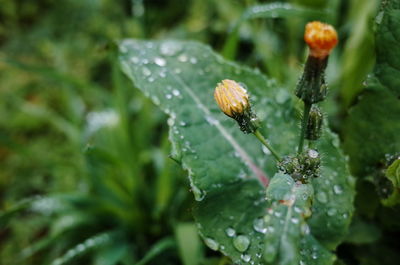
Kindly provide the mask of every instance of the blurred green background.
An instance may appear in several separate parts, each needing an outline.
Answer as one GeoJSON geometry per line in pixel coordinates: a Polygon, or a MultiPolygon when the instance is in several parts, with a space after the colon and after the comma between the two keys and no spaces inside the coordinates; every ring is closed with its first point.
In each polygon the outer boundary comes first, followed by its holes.
{"type": "MultiPolygon", "coordinates": [[[[362,89],[362,83],[374,64],[373,21],[379,6],[379,0],[295,0],[286,2],[305,11],[296,13],[279,13],[258,17],[248,12],[253,6],[271,1],[239,0],[35,0],[1,0],[0,5],[0,206],[2,212],[0,222],[0,264],[186,264],[230,264],[229,260],[207,249],[199,238],[191,214],[192,197],[185,172],[169,156],[168,128],[165,115],[127,81],[119,69],[116,59],[115,42],[122,38],[187,39],[195,40],[208,44],[228,58],[259,69],[282,86],[294,87],[307,54],[302,38],[305,22],[314,19],[319,19],[334,25],[340,34],[340,44],[331,57],[328,72],[330,87],[330,99],[324,104],[334,130],[340,132],[343,117],[362,89]]],[[[368,238],[360,245],[356,239],[339,247],[339,264],[379,264],[380,257],[395,255],[392,249],[376,250],[372,245],[378,241],[380,231],[373,227],[362,228],[368,238]]]]}

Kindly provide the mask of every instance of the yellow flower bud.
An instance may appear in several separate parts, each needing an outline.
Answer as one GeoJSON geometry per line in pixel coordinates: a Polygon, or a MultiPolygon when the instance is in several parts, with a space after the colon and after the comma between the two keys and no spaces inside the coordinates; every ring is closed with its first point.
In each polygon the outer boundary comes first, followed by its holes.
{"type": "Polygon", "coordinates": [[[249,108],[249,98],[246,90],[239,84],[233,80],[225,79],[220,82],[215,89],[214,96],[216,101],[218,105],[222,111],[224,113],[228,116],[234,118],[238,115],[243,115],[249,108]]]}

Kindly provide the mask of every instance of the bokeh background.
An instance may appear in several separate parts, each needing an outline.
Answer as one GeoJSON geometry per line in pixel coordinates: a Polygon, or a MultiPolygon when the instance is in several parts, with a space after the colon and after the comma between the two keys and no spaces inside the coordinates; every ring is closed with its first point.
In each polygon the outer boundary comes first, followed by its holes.
{"type": "MultiPolygon", "coordinates": [[[[371,70],[374,62],[374,45],[373,40],[374,18],[379,8],[379,0],[294,0],[285,2],[306,10],[302,15],[287,13],[239,21],[252,6],[271,1],[237,0],[1,0],[0,6],[0,264],[110,264],[186,264],[230,264],[229,260],[206,248],[198,236],[196,226],[191,216],[192,197],[185,172],[169,156],[168,128],[165,115],[127,81],[119,69],[115,48],[116,42],[123,38],[158,39],[189,39],[208,44],[227,58],[260,70],[281,85],[294,88],[307,54],[302,37],[305,23],[316,18],[335,25],[340,36],[340,43],[331,57],[327,75],[330,85],[330,95],[324,107],[335,131],[341,133],[343,119],[348,109],[356,100],[364,79],[371,70]]],[[[392,241],[379,241],[383,232],[373,224],[379,223],[362,208],[369,207],[361,204],[361,211],[355,217],[365,220],[355,235],[338,248],[339,264],[395,264],[398,255],[392,241]]],[[[361,187],[374,196],[367,184],[361,187]]]]}

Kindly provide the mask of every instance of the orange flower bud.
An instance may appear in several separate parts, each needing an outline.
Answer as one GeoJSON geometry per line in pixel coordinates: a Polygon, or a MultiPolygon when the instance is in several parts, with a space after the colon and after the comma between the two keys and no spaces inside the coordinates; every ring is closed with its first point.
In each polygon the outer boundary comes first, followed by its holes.
{"type": "Polygon", "coordinates": [[[239,84],[233,80],[225,79],[220,82],[215,89],[214,96],[217,103],[222,111],[228,116],[233,118],[239,115],[244,115],[245,111],[249,109],[249,98],[246,90],[239,84]]]}
{"type": "Polygon", "coordinates": [[[310,49],[310,55],[322,59],[329,55],[332,49],[336,46],[338,42],[338,38],[337,33],[333,26],[316,21],[307,24],[305,28],[304,40],[308,45],[310,49]]]}

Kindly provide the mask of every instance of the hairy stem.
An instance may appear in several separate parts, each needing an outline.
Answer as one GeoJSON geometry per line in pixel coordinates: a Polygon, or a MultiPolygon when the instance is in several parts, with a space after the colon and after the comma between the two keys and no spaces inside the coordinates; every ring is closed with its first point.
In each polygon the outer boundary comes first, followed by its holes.
{"type": "Polygon", "coordinates": [[[312,104],[310,103],[306,103],[305,101],[304,106],[304,110],[302,119],[301,132],[300,136],[298,149],[298,153],[301,153],[303,150],[304,140],[305,136],[305,132],[307,128],[307,125],[310,111],[312,104]]]}

